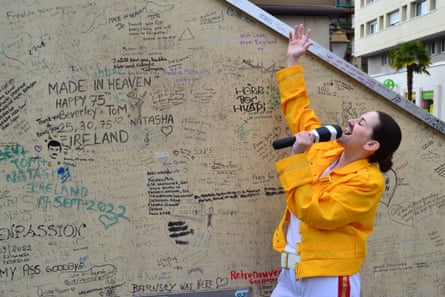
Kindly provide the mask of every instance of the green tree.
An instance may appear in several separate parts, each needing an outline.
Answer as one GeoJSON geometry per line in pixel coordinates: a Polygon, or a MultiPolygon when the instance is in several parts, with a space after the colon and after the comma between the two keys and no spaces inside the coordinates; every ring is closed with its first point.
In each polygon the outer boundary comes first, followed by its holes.
{"type": "Polygon", "coordinates": [[[408,100],[412,101],[413,74],[415,73],[420,74],[424,73],[430,76],[430,74],[427,70],[428,66],[431,65],[431,58],[428,51],[425,47],[422,42],[418,41],[412,41],[401,44],[396,48],[389,52],[390,62],[390,66],[397,71],[403,68],[406,68],[407,74],[407,80],[408,100]]]}

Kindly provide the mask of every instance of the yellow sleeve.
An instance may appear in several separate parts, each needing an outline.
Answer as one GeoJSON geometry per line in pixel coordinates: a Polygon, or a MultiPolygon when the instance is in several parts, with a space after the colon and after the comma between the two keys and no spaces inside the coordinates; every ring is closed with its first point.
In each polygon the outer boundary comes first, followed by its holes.
{"type": "Polygon", "coordinates": [[[303,185],[312,183],[312,173],[306,154],[296,154],[282,159],[276,162],[276,169],[278,173],[280,181],[284,191],[286,192],[290,191],[295,188],[303,185]]]}
{"type": "Polygon", "coordinates": [[[276,76],[280,93],[282,110],[285,116],[286,121],[292,133],[296,133],[300,131],[308,131],[316,128],[320,126],[318,118],[313,110],[309,108],[310,101],[306,91],[303,67],[299,65],[285,68],[277,72],[276,76]]]}

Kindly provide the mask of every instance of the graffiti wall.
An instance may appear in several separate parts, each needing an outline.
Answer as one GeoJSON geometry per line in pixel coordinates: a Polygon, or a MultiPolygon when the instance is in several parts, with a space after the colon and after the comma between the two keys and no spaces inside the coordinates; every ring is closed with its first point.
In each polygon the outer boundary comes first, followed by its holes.
{"type": "MultiPolygon", "coordinates": [[[[281,113],[275,72],[285,66],[286,39],[223,1],[215,0],[120,1],[98,0],[79,1],[3,0],[0,23],[0,296],[14,297],[89,296],[124,297],[235,291],[231,296],[270,296],[280,270],[279,255],[272,250],[271,237],[284,208],[284,197],[273,163],[288,154],[287,150],[272,150],[272,141],[289,135],[281,113]]],[[[347,119],[374,108],[393,114],[404,129],[404,139],[393,169],[386,176],[387,185],[378,212],[375,231],[369,241],[369,254],[362,273],[363,296],[445,296],[445,198],[445,136],[309,53],[304,59],[309,93],[323,123],[345,124],[347,119]]]]}

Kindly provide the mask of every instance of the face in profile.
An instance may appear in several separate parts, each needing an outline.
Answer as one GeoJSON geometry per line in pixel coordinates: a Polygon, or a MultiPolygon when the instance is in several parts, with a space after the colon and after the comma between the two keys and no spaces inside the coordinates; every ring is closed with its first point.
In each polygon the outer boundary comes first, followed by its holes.
{"type": "Polygon", "coordinates": [[[358,118],[348,120],[348,127],[344,131],[342,135],[338,140],[341,145],[346,146],[351,149],[365,148],[365,145],[370,144],[374,142],[371,138],[373,133],[373,129],[379,124],[379,117],[377,112],[371,111],[373,112],[368,112],[362,115],[358,118]]]}

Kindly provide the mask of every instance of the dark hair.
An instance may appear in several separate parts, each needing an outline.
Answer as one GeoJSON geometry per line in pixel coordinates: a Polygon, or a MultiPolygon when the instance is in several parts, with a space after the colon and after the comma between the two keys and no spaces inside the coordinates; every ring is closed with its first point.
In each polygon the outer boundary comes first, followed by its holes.
{"type": "Polygon", "coordinates": [[[59,142],[56,140],[53,140],[49,141],[47,145],[49,149],[50,146],[55,147],[59,147],[57,148],[61,149],[61,145],[60,142],[59,142]]]}
{"type": "Polygon", "coordinates": [[[398,148],[401,142],[402,135],[400,127],[394,119],[389,115],[381,111],[377,111],[379,118],[379,123],[373,130],[371,137],[374,140],[378,141],[380,145],[379,149],[374,152],[369,158],[369,162],[378,162],[381,171],[386,172],[391,169],[393,164],[392,160],[393,154],[398,148]]]}

